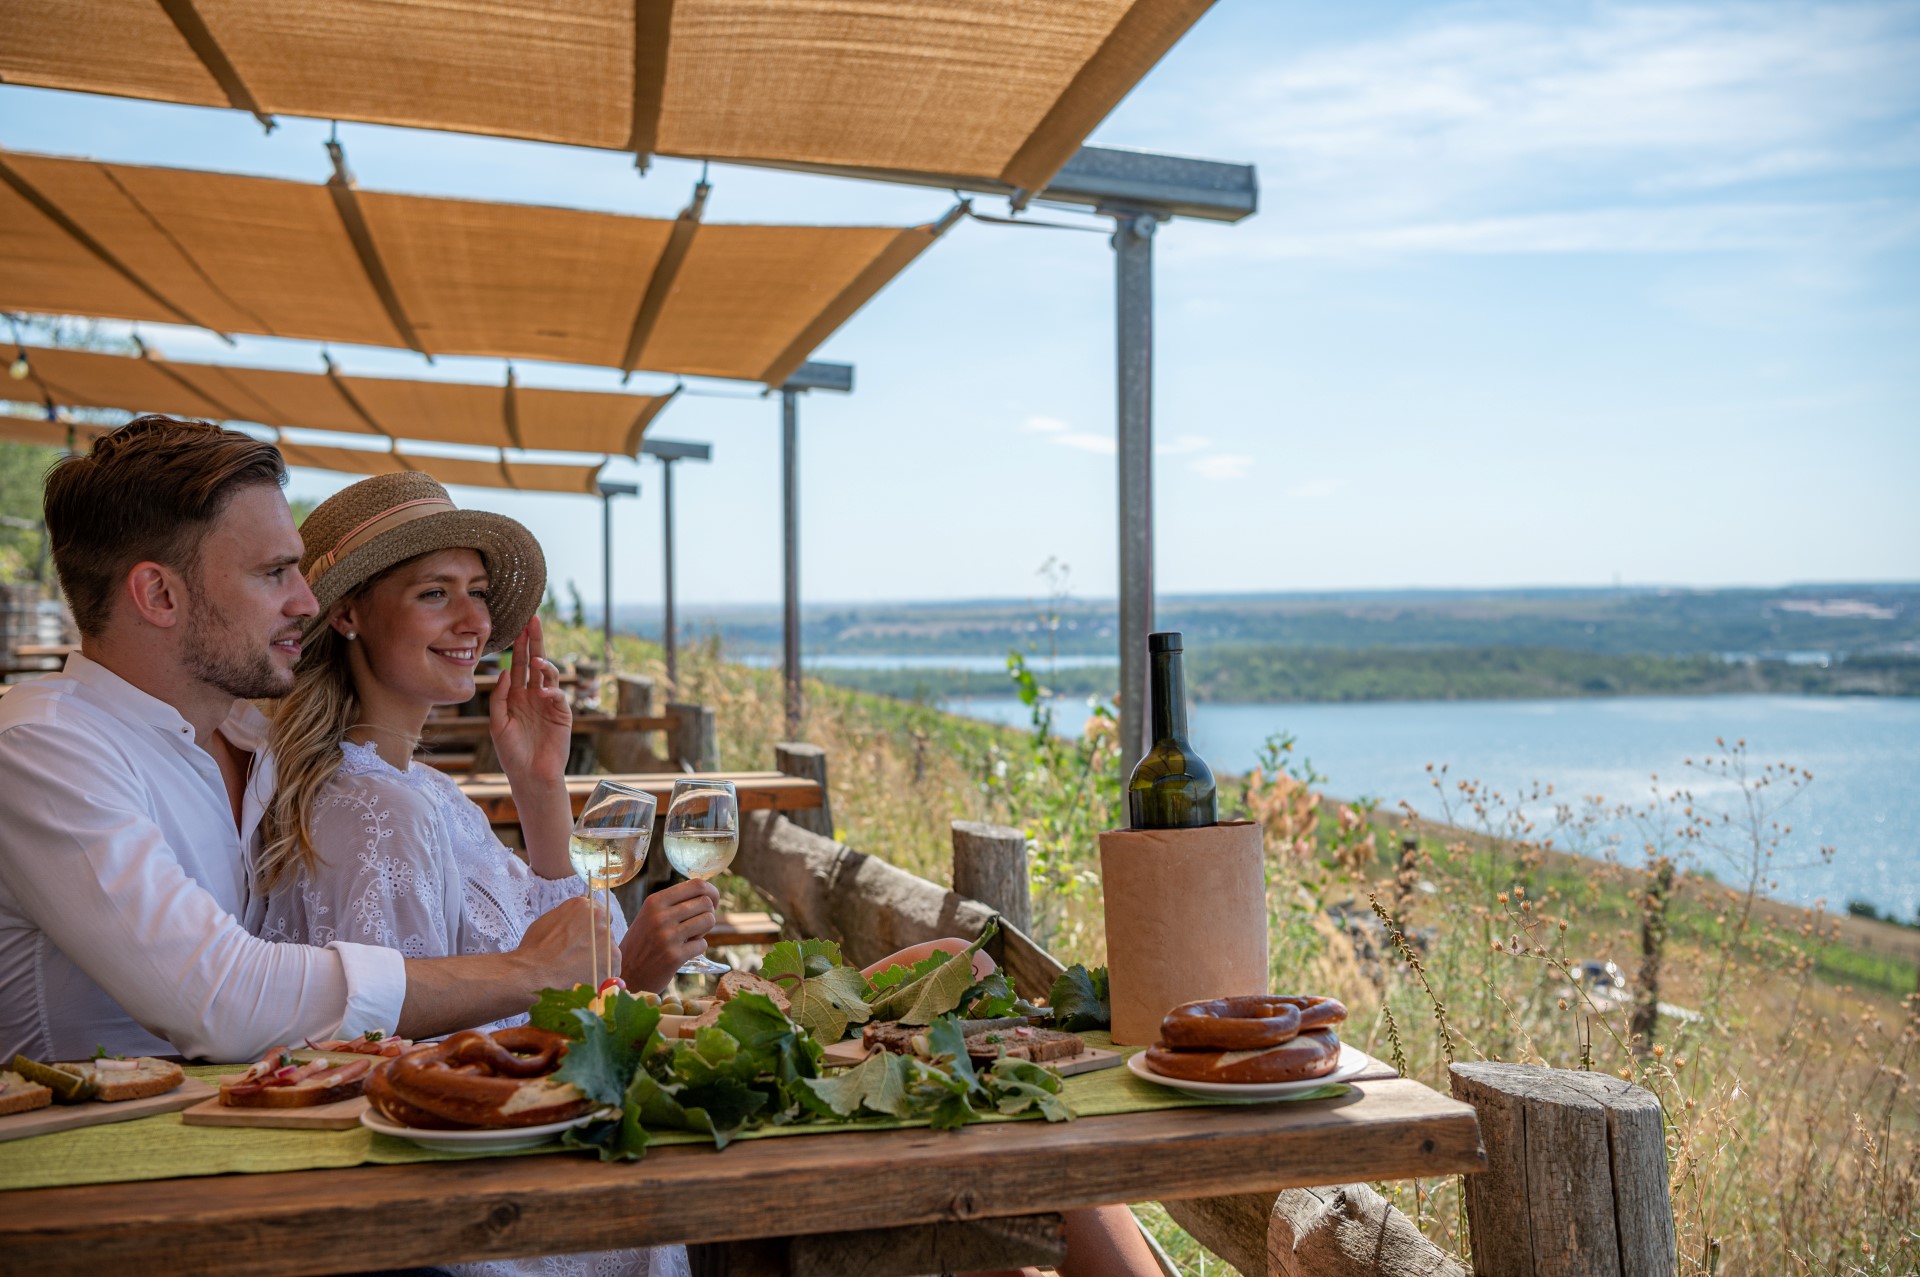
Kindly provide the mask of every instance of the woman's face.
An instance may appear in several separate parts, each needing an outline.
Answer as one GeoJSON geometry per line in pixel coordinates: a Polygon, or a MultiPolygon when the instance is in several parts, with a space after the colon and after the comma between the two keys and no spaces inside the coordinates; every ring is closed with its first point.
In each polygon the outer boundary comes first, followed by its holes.
{"type": "Polygon", "coordinates": [[[474,670],[491,631],[486,567],[480,555],[472,549],[449,549],[425,555],[393,568],[335,614],[334,628],[343,633],[356,631],[360,662],[355,668],[356,677],[370,676],[388,692],[433,706],[464,703],[474,695],[474,670]]]}

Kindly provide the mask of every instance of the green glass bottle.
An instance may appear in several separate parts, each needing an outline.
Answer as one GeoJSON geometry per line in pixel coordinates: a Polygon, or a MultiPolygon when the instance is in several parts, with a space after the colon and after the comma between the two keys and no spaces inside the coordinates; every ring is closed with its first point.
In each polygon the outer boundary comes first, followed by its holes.
{"type": "Polygon", "coordinates": [[[1212,771],[1187,740],[1187,711],[1184,687],[1182,636],[1177,632],[1161,632],[1148,635],[1150,666],[1149,701],[1152,746],[1132,771],[1127,787],[1128,824],[1134,829],[1170,829],[1206,826],[1217,823],[1216,790],[1212,771]]]}

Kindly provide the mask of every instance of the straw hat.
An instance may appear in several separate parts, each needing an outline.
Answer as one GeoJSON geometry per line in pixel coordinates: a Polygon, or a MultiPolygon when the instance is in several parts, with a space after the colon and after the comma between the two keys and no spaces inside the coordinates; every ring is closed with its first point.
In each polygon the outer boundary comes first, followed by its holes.
{"type": "Polygon", "coordinates": [[[508,647],[536,612],[544,595],[546,576],[545,558],[535,537],[519,522],[492,512],[456,509],[442,484],[418,471],[378,475],[354,484],[322,502],[300,527],[304,548],[300,569],[319,602],[319,611],[303,633],[303,644],[311,644],[327,626],[327,616],[337,602],[391,567],[421,555],[445,549],[466,548],[479,552],[488,571],[492,629],[484,651],[490,653],[508,647]]]}

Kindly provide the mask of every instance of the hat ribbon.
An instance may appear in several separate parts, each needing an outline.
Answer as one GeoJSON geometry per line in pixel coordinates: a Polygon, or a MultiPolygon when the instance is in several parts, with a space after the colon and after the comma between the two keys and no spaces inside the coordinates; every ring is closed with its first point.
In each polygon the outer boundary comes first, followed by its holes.
{"type": "Polygon", "coordinates": [[[319,557],[305,575],[310,584],[315,583],[344,557],[381,536],[409,522],[443,511],[457,509],[447,498],[421,498],[398,504],[366,520],[346,533],[334,547],[319,557]]]}

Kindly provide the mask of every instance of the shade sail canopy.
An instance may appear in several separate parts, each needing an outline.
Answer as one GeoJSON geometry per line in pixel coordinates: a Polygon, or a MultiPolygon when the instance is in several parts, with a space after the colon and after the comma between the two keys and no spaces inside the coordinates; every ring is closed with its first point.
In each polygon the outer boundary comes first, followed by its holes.
{"type": "Polygon", "coordinates": [[[524,388],[510,381],[504,386],[279,371],[140,358],[78,350],[36,347],[27,349],[29,377],[8,383],[7,398],[40,400],[61,408],[98,408],[255,423],[270,426],[502,448],[636,455],[646,428],[673,396],[524,388]]]}
{"type": "Polygon", "coordinates": [[[666,155],[975,179],[1033,191],[1043,187],[1093,129],[1211,4],[1213,0],[12,0],[0,49],[0,78],[13,83],[252,111],[438,129],[666,155]]]}
{"type": "Polygon", "coordinates": [[[906,228],[700,224],[696,206],[674,221],[536,206],[496,204],[362,191],[338,176],[326,185],[0,152],[0,308],[198,325],[220,331],[416,349],[422,352],[545,360],[779,383],[819,344],[934,240],[948,223],[906,228]]]}

